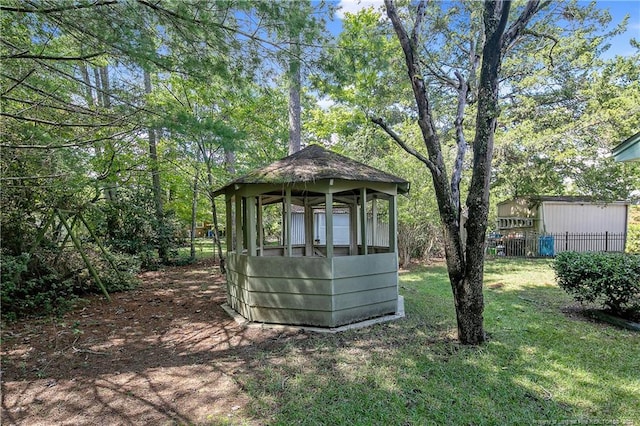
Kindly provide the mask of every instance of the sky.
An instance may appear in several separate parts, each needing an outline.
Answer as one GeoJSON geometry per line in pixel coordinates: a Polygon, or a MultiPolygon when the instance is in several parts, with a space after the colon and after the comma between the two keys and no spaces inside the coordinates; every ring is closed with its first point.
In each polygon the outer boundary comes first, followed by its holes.
{"type": "MultiPolygon", "coordinates": [[[[612,57],[616,55],[627,56],[634,52],[634,50],[629,43],[630,38],[637,38],[640,42],[640,1],[636,0],[597,0],[596,3],[600,8],[608,8],[612,16],[611,28],[621,22],[627,14],[630,16],[628,25],[625,33],[617,36],[611,40],[611,48],[604,57],[612,57]]],[[[337,13],[336,20],[330,27],[330,31],[338,34],[342,26],[340,21],[346,12],[354,13],[361,9],[372,6],[378,8],[383,5],[383,0],[336,0],[340,8],[337,13]]]]}

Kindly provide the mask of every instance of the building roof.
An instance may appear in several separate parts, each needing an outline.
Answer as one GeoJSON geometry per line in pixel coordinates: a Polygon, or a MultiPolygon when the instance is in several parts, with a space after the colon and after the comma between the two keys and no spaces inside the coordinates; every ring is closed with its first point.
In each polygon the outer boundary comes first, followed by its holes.
{"type": "Polygon", "coordinates": [[[333,179],[339,180],[386,183],[397,183],[399,193],[407,193],[409,189],[409,182],[403,179],[331,151],[319,145],[311,145],[295,153],[279,160],[269,165],[255,170],[234,180],[216,192],[216,194],[222,193],[228,186],[239,184],[289,184],[311,182],[333,179]]]}
{"type": "Polygon", "coordinates": [[[612,153],[614,157],[615,161],[621,162],[632,161],[640,161],[640,131],[627,139],[612,149],[612,153]]]}

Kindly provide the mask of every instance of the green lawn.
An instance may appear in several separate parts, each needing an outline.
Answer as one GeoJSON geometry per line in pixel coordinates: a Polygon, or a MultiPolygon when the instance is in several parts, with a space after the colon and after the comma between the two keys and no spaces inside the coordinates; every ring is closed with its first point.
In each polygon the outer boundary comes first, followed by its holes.
{"type": "MultiPolygon", "coordinates": [[[[217,247],[214,252],[214,243],[212,238],[195,238],[194,244],[196,251],[196,259],[203,259],[210,258],[215,256],[217,252],[217,247]]],[[[178,256],[185,259],[190,257],[190,246],[188,241],[186,246],[178,248],[178,256]]],[[[222,248],[224,254],[225,252],[225,247],[223,243],[222,248]]]]}
{"type": "Polygon", "coordinates": [[[407,318],[399,321],[335,335],[312,334],[310,338],[288,338],[266,349],[238,379],[254,401],[251,406],[255,417],[271,424],[420,425],[485,425],[576,424],[640,424],[640,334],[589,321],[567,309],[573,302],[554,283],[554,277],[547,260],[496,260],[487,263],[485,282],[485,325],[490,340],[480,347],[464,347],[455,342],[455,321],[450,288],[444,266],[433,266],[401,275],[400,291],[405,297],[407,318]]]}

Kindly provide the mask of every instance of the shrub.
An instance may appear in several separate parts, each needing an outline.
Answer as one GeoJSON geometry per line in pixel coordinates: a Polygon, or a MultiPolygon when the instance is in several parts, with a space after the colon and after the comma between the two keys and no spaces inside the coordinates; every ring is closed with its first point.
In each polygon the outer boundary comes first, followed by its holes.
{"type": "MultiPolygon", "coordinates": [[[[61,314],[72,308],[80,296],[91,293],[100,293],[101,289],[94,281],[79,253],[74,250],[62,253],[41,249],[30,255],[24,252],[16,256],[2,250],[0,298],[2,319],[10,321],[29,315],[40,315],[61,314]]],[[[136,275],[140,268],[140,262],[135,256],[112,253],[110,256],[118,271],[113,268],[94,244],[85,243],[84,252],[96,270],[103,284],[109,293],[134,289],[138,283],[136,275]]]]}
{"type": "Polygon", "coordinates": [[[37,314],[47,315],[52,313],[59,314],[69,309],[77,299],[73,280],[64,278],[53,268],[38,255],[30,256],[24,252],[16,257],[5,252],[2,256],[1,268],[2,274],[2,286],[0,286],[0,296],[3,319],[14,320],[24,315],[37,314]]]}
{"type": "Polygon", "coordinates": [[[635,319],[640,316],[640,255],[620,253],[588,253],[564,252],[558,254],[553,265],[559,286],[581,303],[597,303],[618,315],[635,319]]]}
{"type": "MultiPolygon", "coordinates": [[[[136,288],[138,284],[136,275],[140,270],[140,260],[135,256],[124,254],[110,252],[109,256],[116,267],[117,271],[113,268],[99,249],[98,246],[92,243],[85,243],[83,247],[84,252],[99,276],[106,290],[110,293],[130,290],[136,288]]],[[[98,285],[94,280],[79,253],[75,249],[66,254],[64,265],[66,275],[74,277],[78,284],[77,291],[80,294],[93,293],[102,293],[98,285]]],[[[58,264],[58,270],[62,269],[63,264],[58,264]]]]}

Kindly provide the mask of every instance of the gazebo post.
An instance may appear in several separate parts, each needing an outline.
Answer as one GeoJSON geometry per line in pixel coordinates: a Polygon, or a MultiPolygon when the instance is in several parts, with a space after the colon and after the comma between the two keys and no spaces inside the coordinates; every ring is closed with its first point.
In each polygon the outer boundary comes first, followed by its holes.
{"type": "Polygon", "coordinates": [[[259,195],[257,201],[257,224],[258,245],[257,249],[259,253],[258,252],[259,257],[264,255],[264,238],[263,215],[263,206],[262,195],[259,195]]]}
{"type": "Polygon", "coordinates": [[[242,254],[243,250],[243,239],[244,241],[243,233],[244,235],[243,226],[243,208],[242,197],[236,192],[235,199],[235,218],[236,240],[236,253],[242,254]]]}
{"type": "Polygon", "coordinates": [[[241,197],[242,203],[242,220],[243,240],[242,248],[243,246],[243,251],[248,248],[248,242],[247,238],[248,236],[247,208],[248,200],[245,196],[241,197]]]}
{"type": "Polygon", "coordinates": [[[409,182],[313,145],[288,157],[236,179],[226,186],[214,192],[214,197],[225,194],[227,235],[227,304],[249,321],[324,327],[337,327],[374,318],[386,320],[386,316],[402,312],[398,292],[397,194],[408,193],[409,182]],[[266,244],[264,224],[272,212],[272,204],[280,234],[277,246],[266,244]],[[387,233],[382,236],[375,223],[389,219],[389,251],[376,249],[387,233]],[[333,228],[345,220],[349,220],[349,248],[335,245],[346,241],[343,227],[333,228]],[[368,229],[374,225],[372,249],[368,245],[368,229]],[[368,201],[372,202],[373,224],[368,223],[368,201]],[[298,238],[303,229],[305,235],[303,244],[298,238]],[[382,213],[388,207],[381,202],[389,202],[389,213],[382,213]],[[321,226],[325,226],[325,236],[319,234],[321,226]],[[303,209],[305,214],[304,221],[298,215],[303,209]]]}
{"type": "Polygon", "coordinates": [[[372,202],[372,247],[376,247],[377,233],[377,229],[378,225],[377,220],[377,195],[373,195],[372,202]]]}
{"type": "Polygon", "coordinates": [[[349,255],[358,255],[358,243],[357,239],[358,235],[358,209],[357,196],[354,196],[354,202],[349,204],[349,210],[350,218],[349,216],[350,230],[350,250],[349,255]]]}
{"type": "Polygon", "coordinates": [[[326,242],[326,254],[327,258],[332,258],[334,254],[334,247],[333,224],[333,194],[329,191],[325,196],[325,214],[326,222],[325,220],[326,242]]]}
{"type": "Polygon", "coordinates": [[[292,257],[292,243],[291,226],[292,222],[291,201],[291,187],[287,187],[285,194],[285,244],[285,257],[292,257]]]}
{"type": "Polygon", "coordinates": [[[246,226],[245,233],[246,231],[247,253],[250,256],[256,256],[256,199],[254,196],[245,198],[246,208],[245,226],[246,226]]]}
{"type": "Polygon", "coordinates": [[[304,197],[304,218],[305,240],[305,256],[313,256],[313,241],[314,237],[313,233],[314,225],[313,210],[309,202],[308,197],[304,197]]]}
{"type": "Polygon", "coordinates": [[[225,198],[226,208],[225,217],[226,215],[226,224],[225,235],[226,249],[227,253],[233,251],[233,236],[234,238],[233,230],[232,201],[232,197],[227,194],[225,198]]]}
{"type": "Polygon", "coordinates": [[[366,209],[367,205],[367,190],[364,186],[361,190],[360,216],[361,220],[361,232],[362,250],[361,255],[368,255],[367,238],[367,213],[366,209]]]}
{"type": "Polygon", "coordinates": [[[397,209],[396,196],[391,196],[389,199],[389,253],[397,253],[397,209]]]}

